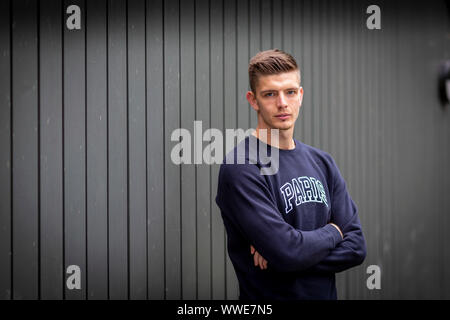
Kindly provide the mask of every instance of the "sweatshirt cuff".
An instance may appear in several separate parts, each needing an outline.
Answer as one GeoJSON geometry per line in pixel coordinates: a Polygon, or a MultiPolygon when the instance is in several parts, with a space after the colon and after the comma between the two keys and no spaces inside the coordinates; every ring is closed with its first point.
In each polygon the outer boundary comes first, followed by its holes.
{"type": "Polygon", "coordinates": [[[327,224],[324,228],[325,230],[331,234],[334,243],[334,247],[343,240],[341,235],[337,228],[330,224],[327,224]]]}

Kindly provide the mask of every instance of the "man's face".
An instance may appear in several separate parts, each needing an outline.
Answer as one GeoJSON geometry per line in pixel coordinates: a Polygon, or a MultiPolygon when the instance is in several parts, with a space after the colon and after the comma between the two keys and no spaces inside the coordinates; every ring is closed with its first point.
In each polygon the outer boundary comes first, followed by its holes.
{"type": "Polygon", "coordinates": [[[274,75],[269,75],[259,76],[256,88],[256,95],[250,91],[247,94],[247,99],[254,109],[258,111],[258,128],[286,130],[293,129],[301,106],[303,95],[303,89],[300,85],[298,70],[274,75]]]}

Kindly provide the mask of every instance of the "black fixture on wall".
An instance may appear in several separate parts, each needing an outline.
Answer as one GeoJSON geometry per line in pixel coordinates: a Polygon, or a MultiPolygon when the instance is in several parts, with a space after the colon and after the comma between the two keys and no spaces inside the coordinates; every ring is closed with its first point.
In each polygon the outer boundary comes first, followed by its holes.
{"type": "Polygon", "coordinates": [[[450,60],[447,60],[441,64],[439,72],[439,85],[438,83],[439,90],[439,94],[440,100],[443,106],[446,107],[450,104],[450,60]]]}

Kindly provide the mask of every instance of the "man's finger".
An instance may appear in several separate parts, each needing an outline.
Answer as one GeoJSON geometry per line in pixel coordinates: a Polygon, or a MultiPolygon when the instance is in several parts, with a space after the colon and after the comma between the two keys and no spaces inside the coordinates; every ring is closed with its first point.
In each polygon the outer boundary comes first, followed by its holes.
{"type": "Polygon", "coordinates": [[[255,252],[254,257],[253,255],[254,259],[254,266],[257,266],[258,264],[258,256],[259,256],[258,252],[255,252]]]}
{"type": "Polygon", "coordinates": [[[264,268],[264,263],[265,259],[261,256],[260,257],[260,267],[262,271],[264,268]]]}
{"type": "Polygon", "coordinates": [[[253,255],[255,251],[255,249],[252,245],[250,247],[251,251],[252,256],[253,255]]]}

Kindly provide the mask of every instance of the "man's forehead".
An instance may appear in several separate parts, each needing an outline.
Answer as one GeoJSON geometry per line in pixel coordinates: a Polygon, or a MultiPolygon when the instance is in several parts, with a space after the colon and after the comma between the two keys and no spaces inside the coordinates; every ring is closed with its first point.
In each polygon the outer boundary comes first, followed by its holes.
{"type": "Polygon", "coordinates": [[[299,71],[292,71],[278,74],[270,75],[263,75],[259,76],[258,81],[258,89],[260,90],[275,89],[288,87],[291,88],[298,87],[300,86],[299,79],[299,71]]]}

